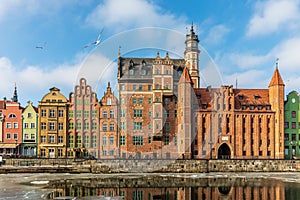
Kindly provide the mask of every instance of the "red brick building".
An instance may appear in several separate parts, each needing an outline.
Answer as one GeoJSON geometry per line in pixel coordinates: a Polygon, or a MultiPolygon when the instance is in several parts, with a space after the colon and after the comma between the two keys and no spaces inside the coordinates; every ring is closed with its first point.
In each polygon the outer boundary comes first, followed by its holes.
{"type": "Polygon", "coordinates": [[[168,54],[162,58],[158,52],[156,58],[128,58],[119,56],[118,63],[118,78],[120,107],[120,157],[132,158],[211,158],[226,159],[230,158],[251,159],[261,159],[265,158],[280,159],[284,157],[284,146],[283,142],[284,128],[284,84],[277,66],[272,77],[268,89],[251,89],[233,88],[233,86],[222,86],[218,88],[200,88],[199,67],[199,61],[198,36],[194,33],[193,26],[186,36],[184,59],[171,59],[168,54]]]}

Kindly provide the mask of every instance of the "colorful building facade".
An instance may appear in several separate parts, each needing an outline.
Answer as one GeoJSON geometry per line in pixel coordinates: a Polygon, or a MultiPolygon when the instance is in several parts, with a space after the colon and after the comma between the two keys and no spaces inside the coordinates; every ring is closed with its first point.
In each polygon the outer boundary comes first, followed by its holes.
{"type": "Polygon", "coordinates": [[[99,103],[97,97],[97,93],[93,92],[91,86],[87,85],[86,79],[82,78],[81,77],[79,85],[75,85],[74,92],[71,92],[69,96],[68,111],[68,157],[80,158],[88,158],[92,157],[99,158],[99,145],[100,141],[99,134],[99,103]]]}
{"type": "Polygon", "coordinates": [[[49,88],[50,92],[46,94],[38,104],[38,125],[39,123],[38,132],[38,157],[57,158],[62,158],[67,157],[67,100],[65,96],[60,93],[60,89],[54,87],[50,89],[49,88]]]}
{"type": "Polygon", "coordinates": [[[290,159],[299,157],[300,155],[300,117],[299,119],[300,110],[299,93],[295,91],[291,91],[287,96],[287,98],[285,102],[285,110],[284,115],[285,119],[284,126],[284,143],[285,147],[284,154],[286,159],[290,159]]]}
{"type": "Polygon", "coordinates": [[[25,156],[33,157],[37,155],[37,142],[38,136],[37,138],[38,128],[38,109],[32,105],[32,102],[28,101],[28,105],[24,108],[22,115],[22,130],[23,128],[22,135],[22,143],[21,147],[22,151],[22,155],[25,156]]]}
{"type": "Polygon", "coordinates": [[[110,83],[108,83],[107,89],[102,98],[100,101],[100,142],[99,147],[100,153],[99,158],[105,159],[108,158],[118,158],[119,156],[119,143],[120,139],[118,133],[119,133],[118,124],[118,103],[117,99],[114,95],[111,90],[110,83]]]}

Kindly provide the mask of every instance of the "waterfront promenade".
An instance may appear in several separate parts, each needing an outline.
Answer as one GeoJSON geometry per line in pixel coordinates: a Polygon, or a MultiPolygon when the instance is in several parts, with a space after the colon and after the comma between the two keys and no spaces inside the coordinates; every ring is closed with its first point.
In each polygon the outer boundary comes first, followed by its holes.
{"type": "Polygon", "coordinates": [[[94,174],[102,173],[126,173],[139,172],[141,173],[146,172],[175,173],[196,173],[219,172],[300,172],[300,160],[209,160],[205,159],[199,160],[173,160],[161,159],[151,160],[145,159],[137,160],[115,159],[95,160],[73,159],[6,159],[4,164],[0,167],[0,173],[96,173],[94,174]]]}

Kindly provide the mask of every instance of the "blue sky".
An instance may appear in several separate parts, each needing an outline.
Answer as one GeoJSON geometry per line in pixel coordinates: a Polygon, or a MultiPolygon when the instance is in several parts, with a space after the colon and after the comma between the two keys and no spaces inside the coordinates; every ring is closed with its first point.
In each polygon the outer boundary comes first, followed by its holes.
{"type": "MultiPolygon", "coordinates": [[[[267,88],[275,67],[276,58],[279,58],[279,69],[286,85],[286,93],[294,90],[298,91],[300,83],[299,69],[300,63],[300,0],[237,1],[215,0],[206,1],[192,0],[187,1],[177,0],[168,1],[162,0],[104,0],[100,1],[90,0],[25,0],[4,1],[0,0],[0,98],[12,96],[15,81],[18,87],[19,99],[24,107],[29,99],[36,105],[41,98],[47,93],[49,88],[55,86],[61,89],[63,94],[67,97],[77,83],[78,77],[82,75],[82,70],[88,68],[90,75],[88,81],[92,86],[97,82],[94,88],[98,94],[98,98],[102,97],[107,81],[116,82],[115,62],[120,45],[122,55],[145,55],[155,57],[156,53],[149,51],[141,52],[126,48],[136,43],[145,48],[143,41],[132,37],[132,30],[154,27],[150,32],[161,28],[184,35],[188,26],[193,22],[200,40],[200,44],[204,50],[200,54],[205,54],[212,60],[220,74],[222,84],[229,85],[234,84],[238,81],[238,87],[245,88],[267,88]],[[94,41],[103,27],[103,46],[83,48],[87,43],[94,41]],[[97,73],[91,73],[92,69],[101,70],[97,73]],[[42,45],[43,49],[34,48],[42,45]],[[111,56],[105,55],[109,50],[111,56]],[[125,35],[123,41],[119,40],[125,35]]],[[[183,55],[184,47],[180,38],[174,40],[173,45],[161,48],[183,55]]],[[[203,66],[204,61],[200,60],[200,72],[203,66]]],[[[154,41],[164,40],[153,36],[154,41]]],[[[202,83],[202,87],[207,86],[202,83]]]]}

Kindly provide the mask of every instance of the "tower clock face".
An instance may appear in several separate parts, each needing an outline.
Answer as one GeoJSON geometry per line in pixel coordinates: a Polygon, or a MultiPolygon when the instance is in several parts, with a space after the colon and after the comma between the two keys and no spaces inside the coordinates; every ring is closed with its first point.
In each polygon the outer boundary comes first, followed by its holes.
{"type": "Polygon", "coordinates": [[[292,103],[295,103],[296,102],[295,98],[292,98],[292,103]]]}

